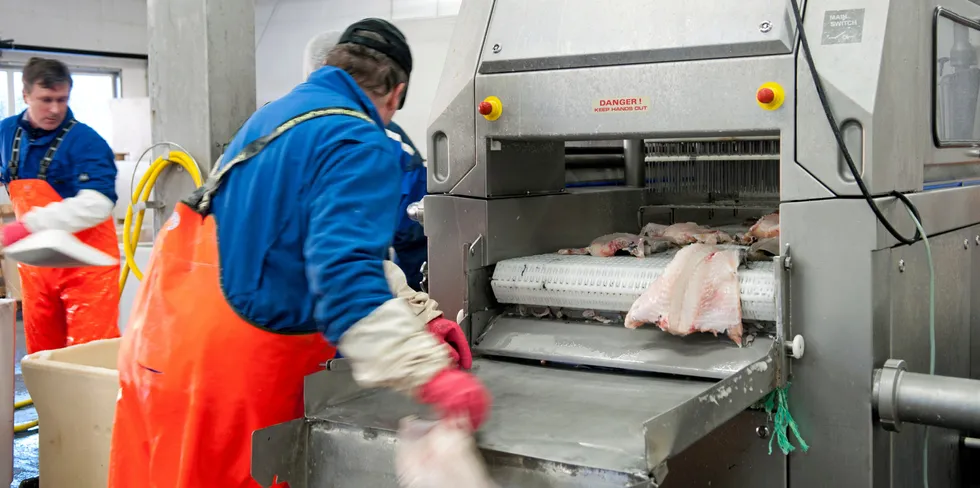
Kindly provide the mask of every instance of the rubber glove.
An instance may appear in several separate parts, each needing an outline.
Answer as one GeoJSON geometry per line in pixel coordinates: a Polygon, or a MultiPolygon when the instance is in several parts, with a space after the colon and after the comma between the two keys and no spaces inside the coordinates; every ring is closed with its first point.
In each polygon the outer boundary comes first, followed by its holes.
{"type": "Polygon", "coordinates": [[[449,346],[450,350],[450,357],[459,368],[469,370],[472,366],[472,354],[467,340],[459,325],[455,322],[440,316],[427,323],[427,330],[442,342],[449,346]]]}
{"type": "Polygon", "coordinates": [[[478,430],[485,420],[490,408],[491,400],[489,392],[476,377],[469,373],[453,369],[445,369],[436,375],[419,389],[418,398],[420,402],[431,405],[444,417],[455,418],[469,418],[473,432],[478,430]]]}
{"type": "Polygon", "coordinates": [[[11,245],[31,234],[29,229],[22,222],[18,221],[1,227],[0,228],[0,241],[4,247],[11,245]]]}

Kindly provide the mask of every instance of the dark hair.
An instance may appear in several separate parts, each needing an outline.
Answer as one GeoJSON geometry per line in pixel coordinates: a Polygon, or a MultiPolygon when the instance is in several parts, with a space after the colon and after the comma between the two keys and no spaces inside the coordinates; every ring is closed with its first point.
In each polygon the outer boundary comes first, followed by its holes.
{"type": "Polygon", "coordinates": [[[29,91],[37,84],[46,89],[53,89],[58,85],[68,84],[69,88],[73,85],[70,71],[64,63],[56,60],[36,57],[32,57],[24,68],[22,75],[22,79],[25,91],[29,91]]]}
{"type": "MultiPolygon", "coordinates": [[[[348,43],[335,46],[328,54],[325,61],[325,65],[339,68],[347,72],[366,93],[376,96],[384,96],[391,92],[397,85],[408,82],[408,74],[388,56],[368,47],[357,44],[348,43]]],[[[387,42],[381,35],[368,31],[357,31],[356,34],[383,43],[387,42]]]]}

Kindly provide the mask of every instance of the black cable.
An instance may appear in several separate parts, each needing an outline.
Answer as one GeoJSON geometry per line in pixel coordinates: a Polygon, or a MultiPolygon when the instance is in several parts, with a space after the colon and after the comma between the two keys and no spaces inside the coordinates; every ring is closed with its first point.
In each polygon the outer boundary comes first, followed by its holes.
{"type": "MultiPolygon", "coordinates": [[[[820,80],[813,60],[804,28],[798,0],[790,0],[795,16],[803,53],[823,109],[840,150],[854,179],[862,194],[877,219],[894,238],[903,244],[910,245],[918,241],[922,236],[917,227],[914,236],[910,239],[901,235],[887,219],[878,207],[860,175],[845,143],[839,126],[833,114],[823,86],[820,80]]],[[[894,190],[889,194],[901,201],[913,214],[921,224],[922,220],[918,210],[906,196],[900,192],[894,190]]]]}

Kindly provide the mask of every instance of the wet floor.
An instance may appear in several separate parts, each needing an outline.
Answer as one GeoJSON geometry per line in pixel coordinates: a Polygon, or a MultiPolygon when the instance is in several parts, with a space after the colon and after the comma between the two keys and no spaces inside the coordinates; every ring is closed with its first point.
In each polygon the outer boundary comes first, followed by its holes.
{"type": "MultiPolygon", "coordinates": [[[[38,435],[37,426],[28,431],[15,434],[14,439],[13,481],[11,487],[17,488],[22,480],[38,476],[38,435]]],[[[19,401],[30,397],[24,384],[21,372],[20,360],[26,353],[22,320],[18,320],[17,324],[15,376],[15,401],[19,401]]],[[[32,405],[15,411],[15,425],[28,422],[37,418],[35,409],[32,405]]]]}

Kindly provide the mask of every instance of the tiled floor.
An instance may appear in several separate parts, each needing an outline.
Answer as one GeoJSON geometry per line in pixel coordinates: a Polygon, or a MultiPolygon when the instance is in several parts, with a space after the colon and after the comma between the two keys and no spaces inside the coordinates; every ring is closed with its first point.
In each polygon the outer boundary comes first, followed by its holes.
{"type": "MultiPolygon", "coordinates": [[[[15,435],[14,446],[13,482],[10,486],[15,488],[19,486],[20,482],[24,479],[38,476],[38,441],[37,428],[15,435]]],[[[24,384],[21,372],[20,361],[25,354],[25,347],[22,321],[18,320],[17,325],[17,341],[15,375],[15,402],[30,397],[24,384]]],[[[37,418],[35,409],[32,405],[15,411],[15,424],[28,422],[37,418]]]]}

